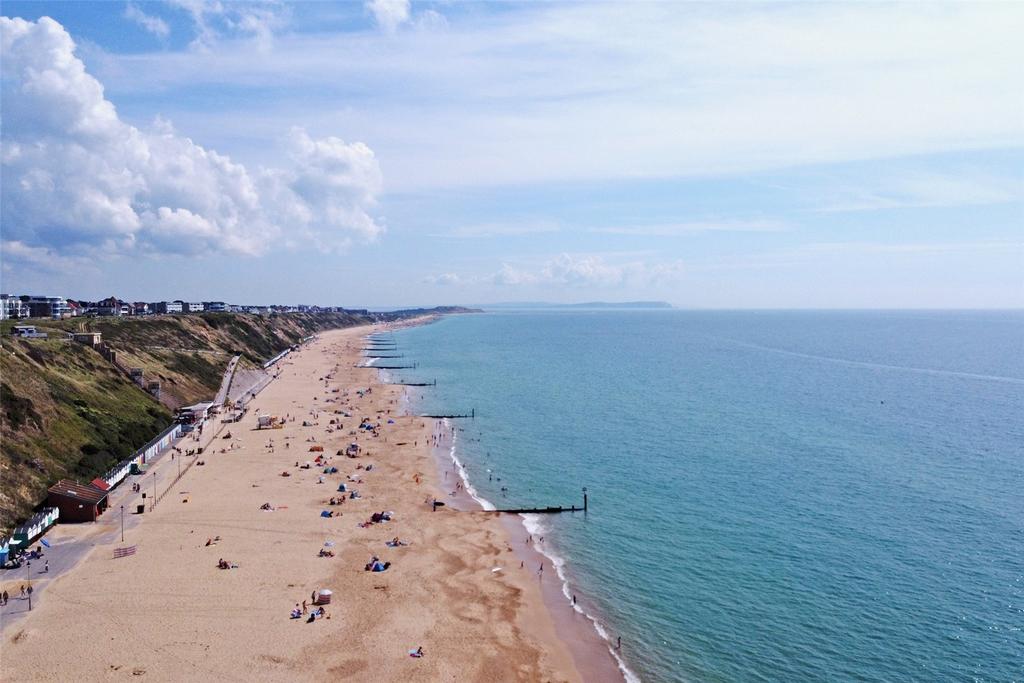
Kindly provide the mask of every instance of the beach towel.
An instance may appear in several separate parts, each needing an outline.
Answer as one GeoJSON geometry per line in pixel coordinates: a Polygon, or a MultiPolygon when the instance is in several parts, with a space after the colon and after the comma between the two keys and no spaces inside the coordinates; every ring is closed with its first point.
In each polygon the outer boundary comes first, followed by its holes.
{"type": "Polygon", "coordinates": [[[325,510],[321,512],[320,516],[324,518],[327,518],[332,517],[331,512],[325,510]]]}

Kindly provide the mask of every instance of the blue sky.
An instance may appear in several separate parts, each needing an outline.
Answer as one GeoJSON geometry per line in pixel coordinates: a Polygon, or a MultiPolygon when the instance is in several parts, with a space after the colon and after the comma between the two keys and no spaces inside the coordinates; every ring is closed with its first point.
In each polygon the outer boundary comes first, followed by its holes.
{"type": "Polygon", "coordinates": [[[580,3],[374,2],[358,3],[225,3],[179,0],[172,2],[3,3],[3,15],[27,21],[4,23],[3,122],[3,290],[59,293],[74,297],[171,298],[383,306],[489,302],[660,299],[685,307],[1019,307],[1024,305],[1024,88],[1022,82],[1024,7],[1012,4],[580,3]]]}

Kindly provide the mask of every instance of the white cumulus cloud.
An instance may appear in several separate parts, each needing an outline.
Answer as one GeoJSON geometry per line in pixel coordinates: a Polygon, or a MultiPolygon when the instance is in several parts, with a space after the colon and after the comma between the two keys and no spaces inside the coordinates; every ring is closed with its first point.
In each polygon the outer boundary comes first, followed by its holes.
{"type": "Polygon", "coordinates": [[[362,143],[347,143],[335,136],[316,140],[297,127],[289,132],[290,163],[283,168],[248,168],[177,133],[170,124],[159,119],[145,131],[121,121],[103,88],[75,55],[73,40],[58,22],[45,17],[36,22],[1,17],[2,71],[2,223],[6,257],[15,258],[48,253],[110,255],[154,252],[190,254],[217,251],[254,256],[279,247],[311,246],[328,250],[374,239],[384,230],[373,214],[383,182],[374,152],[362,143]]]}
{"type": "Polygon", "coordinates": [[[169,34],[169,27],[165,21],[159,17],[146,14],[137,6],[133,3],[129,2],[125,7],[124,16],[142,26],[144,29],[160,38],[166,38],[169,34]]]}
{"type": "Polygon", "coordinates": [[[248,2],[240,0],[225,2],[218,0],[166,0],[170,5],[188,14],[191,19],[195,36],[190,46],[199,53],[205,54],[225,38],[247,37],[252,39],[261,53],[269,50],[273,43],[274,31],[288,23],[291,9],[279,2],[269,1],[248,2]]]}
{"type": "Polygon", "coordinates": [[[410,20],[410,0],[367,0],[365,6],[373,15],[378,25],[387,32],[394,32],[402,24],[410,20]]]}
{"type": "Polygon", "coordinates": [[[449,286],[454,285],[458,285],[462,283],[462,278],[455,273],[448,272],[437,275],[429,276],[423,280],[425,283],[449,286]]]}

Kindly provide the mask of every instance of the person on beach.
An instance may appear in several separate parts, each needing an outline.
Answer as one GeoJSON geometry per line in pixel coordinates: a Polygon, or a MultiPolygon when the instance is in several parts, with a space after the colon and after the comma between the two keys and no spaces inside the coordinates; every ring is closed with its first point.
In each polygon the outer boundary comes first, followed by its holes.
{"type": "Polygon", "coordinates": [[[307,614],[308,610],[307,605],[307,603],[304,599],[302,602],[302,614],[307,614]]]}
{"type": "Polygon", "coordinates": [[[20,590],[21,598],[25,598],[26,593],[24,584],[20,586],[20,590]]]}

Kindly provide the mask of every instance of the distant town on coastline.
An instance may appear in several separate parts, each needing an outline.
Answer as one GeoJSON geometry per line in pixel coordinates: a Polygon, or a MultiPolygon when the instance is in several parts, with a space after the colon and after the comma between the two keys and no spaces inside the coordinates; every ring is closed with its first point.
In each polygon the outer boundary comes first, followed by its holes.
{"type": "Polygon", "coordinates": [[[77,317],[116,316],[141,316],[163,314],[191,314],[207,312],[260,314],[267,315],[274,313],[346,313],[368,315],[368,309],[350,309],[339,306],[293,305],[249,305],[231,304],[221,301],[198,301],[174,300],[150,302],[128,302],[113,296],[97,301],[78,300],[57,296],[0,294],[0,320],[32,318],[60,319],[77,317]]]}

